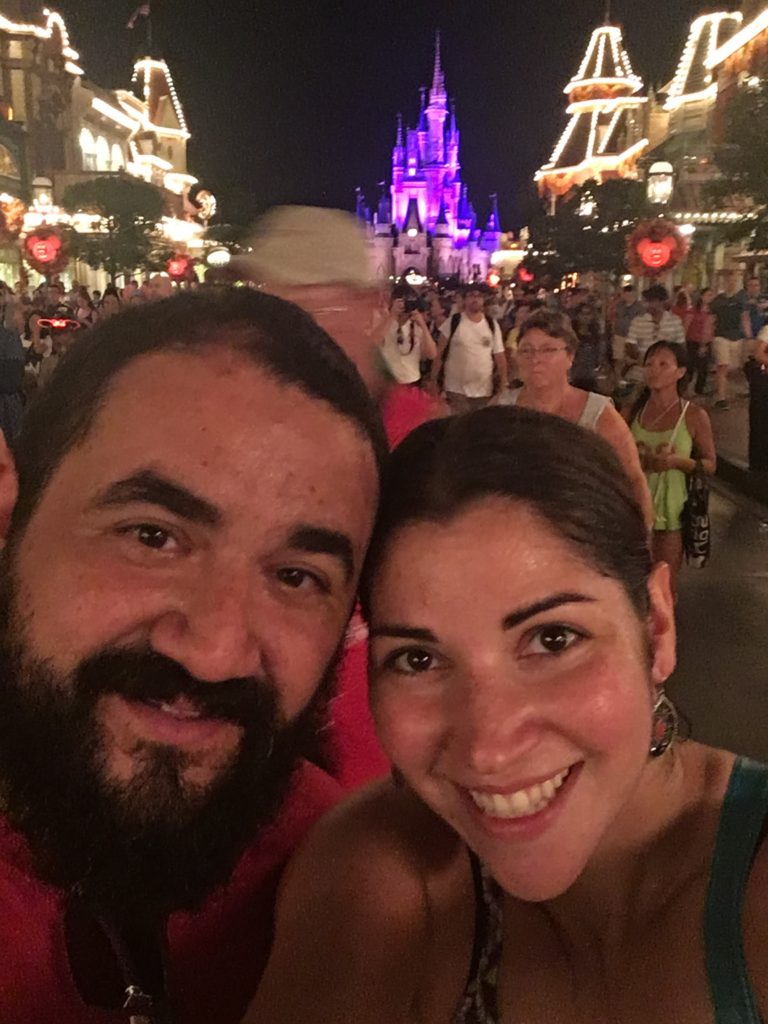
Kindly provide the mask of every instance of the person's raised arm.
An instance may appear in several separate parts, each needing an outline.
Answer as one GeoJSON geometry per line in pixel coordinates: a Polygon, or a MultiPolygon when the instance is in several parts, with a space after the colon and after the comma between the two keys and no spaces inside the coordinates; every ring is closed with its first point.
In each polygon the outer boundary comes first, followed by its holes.
{"type": "Polygon", "coordinates": [[[705,473],[712,475],[716,472],[717,464],[717,455],[711,421],[707,412],[703,408],[691,405],[688,414],[692,429],[691,431],[694,444],[694,450],[697,457],[695,460],[686,460],[694,464],[689,468],[685,467],[684,471],[693,472],[698,462],[705,473]]]}
{"type": "Polygon", "coordinates": [[[447,320],[441,331],[434,360],[431,369],[429,387],[430,392],[437,398],[441,390],[439,382],[450,339],[450,327],[451,321],[447,320]],[[446,332],[446,325],[448,325],[448,332],[446,332]]]}
{"type": "Polygon", "coordinates": [[[431,334],[423,315],[417,310],[413,315],[416,328],[420,335],[420,355],[422,360],[427,360],[431,361],[436,358],[438,351],[438,347],[431,334]]]}
{"type": "Polygon", "coordinates": [[[493,330],[493,355],[495,366],[497,381],[494,394],[499,395],[505,391],[509,386],[509,369],[503,339],[499,325],[495,322],[493,330]]]}
{"type": "Polygon", "coordinates": [[[388,831],[380,811],[365,807],[365,796],[356,808],[349,804],[332,812],[317,826],[289,866],[279,891],[273,950],[257,993],[242,1024],[417,1024],[414,1010],[428,941],[429,918],[425,885],[398,842],[395,830],[388,831]]]}

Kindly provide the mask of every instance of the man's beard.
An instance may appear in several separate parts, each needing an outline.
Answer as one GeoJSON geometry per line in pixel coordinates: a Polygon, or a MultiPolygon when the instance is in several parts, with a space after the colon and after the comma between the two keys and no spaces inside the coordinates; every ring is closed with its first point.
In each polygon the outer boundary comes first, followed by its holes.
{"type": "Polygon", "coordinates": [[[314,747],[335,677],[338,654],[326,671],[310,704],[292,723],[282,720],[277,686],[272,679],[244,678],[206,684],[193,678],[177,663],[149,650],[103,649],[82,662],[70,676],[57,673],[48,661],[34,658],[25,647],[22,624],[15,615],[12,577],[6,573],[0,581],[0,809],[28,841],[37,874],[60,889],[77,891],[91,906],[118,919],[160,920],[172,911],[197,909],[209,893],[227,881],[247,844],[272,822],[286,796],[299,761],[314,747]],[[239,745],[208,787],[201,788],[184,781],[184,771],[195,754],[146,741],[134,754],[135,773],[129,782],[119,784],[107,778],[104,732],[95,718],[98,701],[111,693],[130,700],[173,701],[180,696],[193,703],[203,716],[236,724],[242,733],[239,745]]]}

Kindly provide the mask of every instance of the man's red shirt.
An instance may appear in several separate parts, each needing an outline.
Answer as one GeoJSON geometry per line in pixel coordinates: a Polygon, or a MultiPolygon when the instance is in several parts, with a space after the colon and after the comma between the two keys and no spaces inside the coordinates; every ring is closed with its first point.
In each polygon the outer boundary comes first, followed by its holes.
{"type": "MultiPolygon", "coordinates": [[[[169,925],[169,981],[175,1010],[183,1024],[238,1024],[255,992],[269,956],[277,886],[283,866],[309,829],[342,795],[337,783],[316,767],[302,763],[278,820],[256,840],[241,858],[229,884],[210,898],[198,914],[173,916],[169,925]]],[[[66,950],[63,924],[66,896],[40,882],[33,874],[25,841],[0,818],[0,1024],[124,1024],[127,1014],[90,1008],[83,1003],[72,978],[66,950]]]]}

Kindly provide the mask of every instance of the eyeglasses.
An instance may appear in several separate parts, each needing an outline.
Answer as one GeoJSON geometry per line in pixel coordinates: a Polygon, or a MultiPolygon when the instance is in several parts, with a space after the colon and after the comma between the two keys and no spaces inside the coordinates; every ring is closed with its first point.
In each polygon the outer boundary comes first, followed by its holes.
{"type": "Polygon", "coordinates": [[[559,352],[567,351],[565,346],[545,346],[538,348],[523,345],[518,350],[518,357],[524,359],[533,358],[540,355],[543,359],[552,359],[559,352]]]}

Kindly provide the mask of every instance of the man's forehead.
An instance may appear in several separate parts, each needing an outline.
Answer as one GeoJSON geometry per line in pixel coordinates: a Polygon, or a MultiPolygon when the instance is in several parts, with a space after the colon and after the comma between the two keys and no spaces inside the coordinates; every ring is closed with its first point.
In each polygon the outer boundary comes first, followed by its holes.
{"type": "Polygon", "coordinates": [[[231,472],[283,461],[287,471],[311,473],[313,479],[323,467],[332,475],[354,466],[359,471],[365,461],[375,465],[371,445],[359,427],[322,399],[311,397],[297,386],[280,381],[246,355],[227,349],[196,352],[166,351],[139,357],[116,376],[83,446],[103,451],[101,456],[127,463],[141,456],[143,462],[169,456],[190,465],[209,461],[211,470],[225,467],[231,472]]]}

